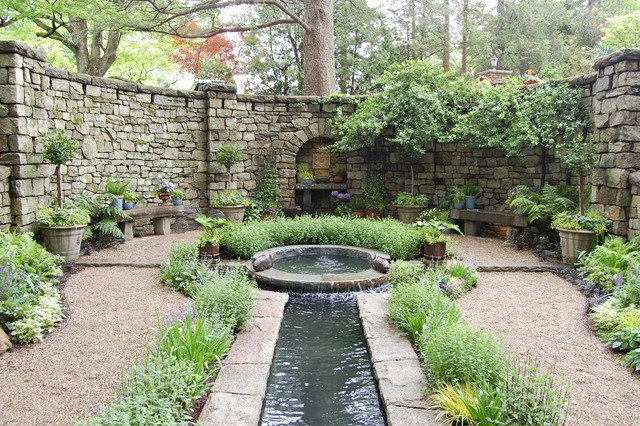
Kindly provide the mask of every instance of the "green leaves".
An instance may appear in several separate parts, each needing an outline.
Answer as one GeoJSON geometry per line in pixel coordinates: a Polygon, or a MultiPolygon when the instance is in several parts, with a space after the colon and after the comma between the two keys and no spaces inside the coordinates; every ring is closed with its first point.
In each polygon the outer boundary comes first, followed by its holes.
{"type": "Polygon", "coordinates": [[[218,150],[216,154],[216,161],[229,169],[233,165],[240,162],[242,159],[242,149],[235,145],[228,143],[222,145],[218,150]]]}
{"type": "Polygon", "coordinates": [[[44,138],[45,145],[44,156],[49,161],[57,166],[62,165],[73,159],[74,156],[79,147],[78,142],[74,139],[67,137],[63,130],[52,130],[44,138]]]}

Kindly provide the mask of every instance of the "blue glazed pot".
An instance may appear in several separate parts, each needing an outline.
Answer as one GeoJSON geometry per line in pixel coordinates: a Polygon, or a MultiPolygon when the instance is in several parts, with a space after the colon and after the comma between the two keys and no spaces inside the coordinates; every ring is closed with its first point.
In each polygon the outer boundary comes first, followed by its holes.
{"type": "Polygon", "coordinates": [[[129,210],[133,209],[133,202],[124,202],[123,205],[123,210],[129,210]]]}
{"type": "Polygon", "coordinates": [[[465,208],[469,210],[474,209],[475,209],[476,199],[478,197],[474,196],[465,196],[464,198],[465,208]]]}
{"type": "Polygon", "coordinates": [[[119,209],[123,209],[123,196],[117,196],[117,198],[116,199],[112,201],[111,205],[119,209]]]}
{"type": "Polygon", "coordinates": [[[178,206],[183,205],[183,199],[179,198],[181,199],[173,199],[172,202],[174,206],[178,206]]]}

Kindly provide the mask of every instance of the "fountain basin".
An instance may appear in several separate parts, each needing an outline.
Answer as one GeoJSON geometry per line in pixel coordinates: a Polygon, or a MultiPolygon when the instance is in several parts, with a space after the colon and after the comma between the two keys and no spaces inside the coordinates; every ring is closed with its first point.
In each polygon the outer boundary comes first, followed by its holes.
{"type": "Polygon", "coordinates": [[[258,281],[270,287],[274,287],[284,290],[311,292],[321,292],[354,291],[374,288],[387,283],[386,273],[389,269],[390,256],[377,250],[349,246],[327,245],[292,245],[273,248],[255,253],[252,258],[250,271],[258,281]],[[318,265],[326,265],[326,269],[319,274],[316,268],[310,267],[313,273],[291,272],[290,266],[298,259],[302,264],[310,257],[324,257],[327,261],[318,265]],[[279,263],[285,270],[279,269],[279,263]],[[340,269],[332,270],[333,266],[340,269]],[[340,260],[345,260],[344,266],[340,260]],[[350,272],[340,272],[346,269],[350,272]]]}

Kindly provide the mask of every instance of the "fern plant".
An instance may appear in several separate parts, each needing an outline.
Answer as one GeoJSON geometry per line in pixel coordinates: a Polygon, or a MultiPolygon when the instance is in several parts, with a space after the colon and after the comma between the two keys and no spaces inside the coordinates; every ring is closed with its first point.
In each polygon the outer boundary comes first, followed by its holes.
{"type": "Polygon", "coordinates": [[[124,238],[124,235],[118,226],[117,220],[130,218],[125,212],[111,205],[111,202],[116,199],[115,195],[108,193],[98,194],[92,198],[84,196],[79,198],[77,203],[89,212],[91,217],[91,221],[85,231],[84,239],[91,241],[100,246],[104,246],[112,244],[114,239],[124,238]]]}
{"type": "Polygon", "coordinates": [[[575,188],[567,186],[559,186],[545,185],[540,193],[533,192],[524,186],[518,186],[515,193],[511,195],[507,203],[508,207],[524,212],[528,217],[529,221],[550,221],[552,217],[558,213],[566,211],[572,211],[577,208],[575,188]]]}

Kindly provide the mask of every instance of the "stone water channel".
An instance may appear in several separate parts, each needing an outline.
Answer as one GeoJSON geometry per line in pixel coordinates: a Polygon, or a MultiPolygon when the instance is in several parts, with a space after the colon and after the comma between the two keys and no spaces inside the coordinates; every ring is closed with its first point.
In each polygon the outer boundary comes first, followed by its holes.
{"type": "Polygon", "coordinates": [[[384,299],[389,261],[388,255],[374,250],[340,246],[315,246],[280,247],[255,254],[250,269],[262,286],[279,292],[261,290],[257,301],[256,316],[236,340],[200,417],[201,425],[213,425],[234,419],[233,424],[252,425],[389,425],[436,424],[420,393],[425,384],[417,357],[408,340],[386,322],[384,304],[375,303],[384,299]],[[366,294],[376,299],[363,299],[366,294]]]}

